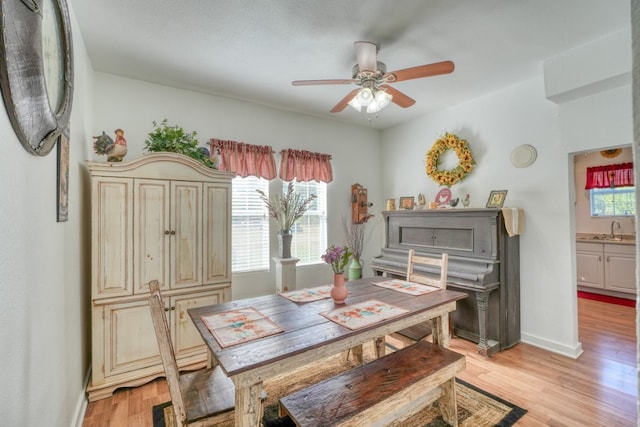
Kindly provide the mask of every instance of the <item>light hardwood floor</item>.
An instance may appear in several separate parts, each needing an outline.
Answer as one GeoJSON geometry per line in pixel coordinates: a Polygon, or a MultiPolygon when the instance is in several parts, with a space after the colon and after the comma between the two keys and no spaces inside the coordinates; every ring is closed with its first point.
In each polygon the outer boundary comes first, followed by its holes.
{"type": "MultiPolygon", "coordinates": [[[[584,352],[577,360],[565,357],[522,343],[488,358],[478,355],[474,343],[455,338],[451,340],[450,348],[467,356],[467,367],[458,377],[528,410],[527,414],[515,425],[521,426],[637,426],[637,384],[635,314],[634,308],[582,299],[578,299],[579,317],[579,334],[584,352]]],[[[151,410],[153,406],[170,400],[166,383],[162,378],[140,387],[116,391],[111,398],[89,403],[83,427],[123,426],[138,427],[152,425],[151,410]]]]}

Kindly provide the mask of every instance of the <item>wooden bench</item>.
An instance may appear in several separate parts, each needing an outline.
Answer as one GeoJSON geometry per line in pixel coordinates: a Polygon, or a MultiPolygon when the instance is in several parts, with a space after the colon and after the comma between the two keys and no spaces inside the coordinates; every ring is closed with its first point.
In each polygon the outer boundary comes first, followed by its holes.
{"type": "Polygon", "coordinates": [[[280,415],[287,415],[299,426],[307,427],[318,426],[344,426],[385,425],[395,421],[405,420],[436,400],[444,420],[457,427],[455,388],[455,375],[466,367],[465,356],[425,341],[422,341],[291,394],[280,399],[280,415]]]}

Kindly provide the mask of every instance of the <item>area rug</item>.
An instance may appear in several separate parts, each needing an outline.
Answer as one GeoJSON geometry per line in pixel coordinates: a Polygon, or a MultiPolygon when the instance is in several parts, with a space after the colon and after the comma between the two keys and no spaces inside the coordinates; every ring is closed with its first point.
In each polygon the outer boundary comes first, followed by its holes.
{"type": "Polygon", "coordinates": [[[578,291],[578,297],[580,298],[594,300],[614,304],[632,307],[636,307],[636,301],[633,299],[629,299],[610,296],[593,293],[581,291],[578,291]]]}
{"type": "MultiPolygon", "coordinates": [[[[268,397],[265,403],[263,426],[268,427],[287,427],[296,425],[287,417],[279,418],[277,404],[279,397],[286,395],[344,371],[356,367],[357,363],[351,357],[348,361],[346,353],[330,357],[322,361],[308,365],[285,375],[278,376],[266,381],[264,387],[268,397]]],[[[491,426],[506,427],[511,426],[525,415],[527,411],[501,398],[486,392],[473,385],[456,378],[456,394],[458,410],[459,427],[487,427],[491,426]]],[[[401,424],[405,427],[414,426],[423,427],[442,427],[450,425],[443,421],[438,410],[432,404],[401,424]]],[[[170,402],[153,407],[153,413],[154,427],[174,427],[170,402]]],[[[373,347],[365,344],[364,353],[365,362],[373,359],[373,347]]],[[[233,423],[223,426],[232,427],[233,423]]]]}

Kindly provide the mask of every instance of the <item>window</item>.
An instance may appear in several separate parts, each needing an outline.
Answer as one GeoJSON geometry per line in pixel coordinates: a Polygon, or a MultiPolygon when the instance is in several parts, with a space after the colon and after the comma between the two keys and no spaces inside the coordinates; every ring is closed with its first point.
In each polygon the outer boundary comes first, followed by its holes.
{"type": "Polygon", "coordinates": [[[631,186],[610,188],[594,188],[590,189],[590,197],[591,217],[618,216],[635,216],[636,212],[636,206],[635,187],[631,186]]]}
{"type": "MultiPolygon", "coordinates": [[[[299,220],[293,225],[292,255],[300,260],[298,265],[307,265],[311,264],[322,263],[321,256],[324,252],[327,246],[327,210],[326,183],[313,181],[303,182],[294,182],[294,190],[299,193],[305,198],[312,194],[316,194],[317,198],[312,201],[311,206],[299,220]]],[[[283,183],[283,191],[286,191],[287,183],[283,183]]]]}
{"type": "Polygon", "coordinates": [[[264,204],[259,198],[256,189],[262,190],[265,194],[269,195],[268,186],[269,180],[250,176],[245,178],[237,177],[232,180],[232,272],[245,272],[259,270],[267,270],[269,266],[269,218],[264,204]]]}

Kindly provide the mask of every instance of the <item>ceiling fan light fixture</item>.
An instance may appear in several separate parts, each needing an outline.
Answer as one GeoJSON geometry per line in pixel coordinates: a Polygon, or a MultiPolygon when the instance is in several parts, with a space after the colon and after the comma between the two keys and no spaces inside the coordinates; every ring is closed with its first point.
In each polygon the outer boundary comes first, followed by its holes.
{"type": "Polygon", "coordinates": [[[374,101],[374,95],[371,89],[367,88],[362,88],[358,93],[355,98],[359,104],[359,105],[363,106],[367,106],[374,101]]]}
{"type": "Polygon", "coordinates": [[[392,100],[392,95],[388,94],[385,90],[377,90],[376,94],[375,92],[374,102],[370,103],[367,108],[367,112],[377,112],[384,108],[390,104],[392,100]],[[375,108],[375,111],[372,110],[375,108]]]}
{"type": "Polygon", "coordinates": [[[372,89],[368,88],[362,88],[348,103],[351,107],[360,112],[375,113],[389,105],[392,99],[392,95],[383,90],[375,88],[372,89]]]}

